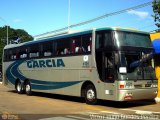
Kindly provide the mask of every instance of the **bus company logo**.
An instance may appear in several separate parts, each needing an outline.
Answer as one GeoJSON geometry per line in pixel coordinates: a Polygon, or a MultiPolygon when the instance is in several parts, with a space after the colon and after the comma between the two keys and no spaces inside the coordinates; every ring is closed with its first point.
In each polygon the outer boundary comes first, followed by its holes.
{"type": "Polygon", "coordinates": [[[27,67],[30,68],[40,68],[55,67],[65,67],[65,65],[62,59],[49,59],[45,60],[31,60],[27,61],[27,67]]]}
{"type": "Polygon", "coordinates": [[[1,120],[19,120],[19,117],[17,115],[7,114],[9,113],[5,114],[2,114],[1,118],[3,119],[1,120]]]}

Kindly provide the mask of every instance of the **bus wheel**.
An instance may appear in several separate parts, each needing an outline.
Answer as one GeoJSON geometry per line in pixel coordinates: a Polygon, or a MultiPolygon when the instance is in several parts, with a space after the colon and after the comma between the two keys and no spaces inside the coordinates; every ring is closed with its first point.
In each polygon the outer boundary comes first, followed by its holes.
{"type": "Polygon", "coordinates": [[[17,93],[22,94],[23,92],[23,85],[19,80],[16,84],[16,89],[17,93]]]}
{"type": "Polygon", "coordinates": [[[96,90],[94,86],[90,84],[90,85],[87,86],[85,90],[85,100],[87,104],[91,104],[92,105],[97,103],[97,99],[96,90]]]}
{"type": "Polygon", "coordinates": [[[28,80],[25,84],[25,91],[27,95],[31,95],[32,94],[31,85],[29,81],[28,80]]]}

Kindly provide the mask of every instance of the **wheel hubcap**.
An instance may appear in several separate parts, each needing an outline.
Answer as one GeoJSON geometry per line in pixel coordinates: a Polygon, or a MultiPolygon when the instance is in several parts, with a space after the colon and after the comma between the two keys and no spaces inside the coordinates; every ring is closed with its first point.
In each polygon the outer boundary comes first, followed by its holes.
{"type": "Polygon", "coordinates": [[[87,98],[88,100],[92,100],[96,97],[95,96],[94,90],[90,89],[87,91],[87,98]]]}
{"type": "Polygon", "coordinates": [[[17,86],[18,93],[19,92],[21,91],[21,83],[18,83],[17,86]]]}
{"type": "Polygon", "coordinates": [[[26,87],[26,91],[29,92],[30,90],[30,85],[27,84],[26,87]]]}

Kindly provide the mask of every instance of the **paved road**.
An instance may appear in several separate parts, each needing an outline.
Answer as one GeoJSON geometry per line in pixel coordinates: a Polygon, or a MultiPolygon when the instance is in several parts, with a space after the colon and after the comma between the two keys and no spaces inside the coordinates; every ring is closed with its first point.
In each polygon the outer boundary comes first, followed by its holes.
{"type": "Polygon", "coordinates": [[[115,102],[99,100],[97,105],[89,105],[85,104],[84,100],[80,98],[52,94],[40,93],[34,93],[33,96],[28,96],[24,94],[18,94],[13,90],[11,90],[7,88],[0,84],[0,120],[10,119],[31,120],[74,120],[99,119],[108,120],[123,119],[127,120],[134,119],[139,119],[143,120],[148,119],[160,119],[160,104],[156,104],[153,100],[146,100],[134,102],[124,103],[115,102]]]}

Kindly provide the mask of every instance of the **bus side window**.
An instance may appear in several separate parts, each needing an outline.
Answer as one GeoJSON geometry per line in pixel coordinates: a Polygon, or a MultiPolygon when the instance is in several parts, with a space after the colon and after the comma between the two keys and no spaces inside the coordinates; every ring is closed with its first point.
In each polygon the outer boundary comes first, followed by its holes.
{"type": "Polygon", "coordinates": [[[79,54],[82,53],[81,42],[81,36],[79,36],[75,38],[75,54],[79,54]]]}
{"type": "Polygon", "coordinates": [[[65,48],[64,50],[64,54],[70,54],[70,49],[69,48],[65,48]]]}
{"type": "Polygon", "coordinates": [[[83,53],[86,53],[91,52],[91,48],[92,40],[91,35],[86,35],[82,37],[82,47],[83,53]]]}
{"type": "Polygon", "coordinates": [[[20,57],[19,52],[19,48],[17,48],[16,51],[16,59],[19,59],[20,57]]]}
{"type": "Polygon", "coordinates": [[[54,54],[53,51],[53,42],[51,41],[47,42],[42,43],[42,56],[45,57],[49,57],[53,55],[54,54]]]}
{"type": "Polygon", "coordinates": [[[27,57],[27,51],[28,51],[26,47],[20,47],[19,49],[19,53],[20,59],[28,58],[27,57]]]}
{"type": "Polygon", "coordinates": [[[78,55],[76,54],[82,54],[84,50],[83,46],[82,45],[82,36],[78,36],[71,38],[71,52],[74,56],[74,54],[78,55]]]}
{"type": "Polygon", "coordinates": [[[75,52],[75,47],[76,49],[75,43],[75,39],[71,39],[71,53],[74,54],[75,52]]]}
{"type": "Polygon", "coordinates": [[[113,44],[111,34],[111,32],[107,32],[105,33],[104,34],[104,47],[112,46],[113,44]]]}
{"type": "Polygon", "coordinates": [[[104,48],[103,47],[103,40],[104,42],[103,37],[103,33],[97,33],[96,38],[96,49],[104,48]]]}
{"type": "Polygon", "coordinates": [[[8,51],[8,61],[12,60],[12,50],[10,48],[8,51]]]}
{"type": "Polygon", "coordinates": [[[69,38],[66,38],[61,40],[55,41],[57,42],[56,47],[56,51],[58,52],[56,52],[58,56],[63,56],[68,55],[72,52],[70,52],[71,46],[71,42],[69,38]]]}
{"type": "Polygon", "coordinates": [[[29,57],[32,58],[36,58],[40,56],[40,49],[39,44],[36,44],[29,46],[29,57]]]}
{"type": "Polygon", "coordinates": [[[11,60],[13,60],[17,59],[18,54],[15,48],[11,50],[11,60]]]}
{"type": "Polygon", "coordinates": [[[3,61],[9,61],[9,50],[4,50],[4,56],[3,61]]]}

